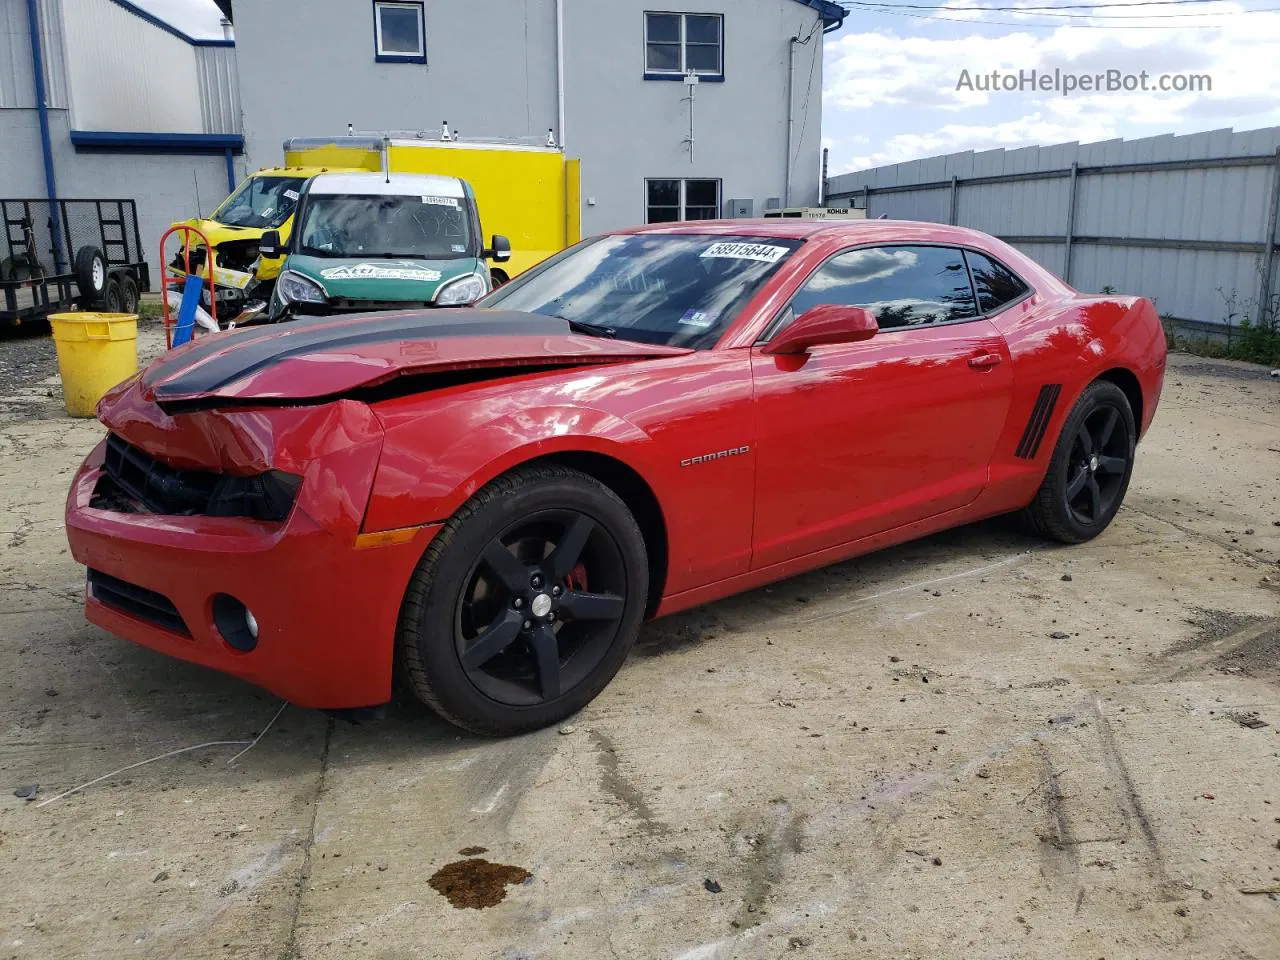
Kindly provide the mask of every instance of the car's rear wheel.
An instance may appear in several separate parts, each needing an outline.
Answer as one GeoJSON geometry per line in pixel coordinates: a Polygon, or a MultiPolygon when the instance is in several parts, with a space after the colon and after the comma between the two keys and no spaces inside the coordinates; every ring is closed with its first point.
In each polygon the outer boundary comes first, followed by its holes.
{"type": "Polygon", "coordinates": [[[1097,380],[1085,390],[1066,419],[1045,476],[1034,500],[1022,513],[1032,530],[1044,536],[1067,543],[1079,543],[1092,539],[1106,529],[1121,506],[1132,474],[1137,434],[1132,409],[1123,391],[1113,383],[1097,380]]]}
{"type": "Polygon", "coordinates": [[[614,492],[586,474],[556,464],[521,468],[486,485],[447,522],[425,553],[408,587],[400,615],[398,646],[403,675],[416,696],[451,722],[474,732],[489,735],[509,735],[540,728],[573,714],[597,696],[621,667],[638,634],[646,602],[648,569],[643,537],[631,513],[614,492]]]}

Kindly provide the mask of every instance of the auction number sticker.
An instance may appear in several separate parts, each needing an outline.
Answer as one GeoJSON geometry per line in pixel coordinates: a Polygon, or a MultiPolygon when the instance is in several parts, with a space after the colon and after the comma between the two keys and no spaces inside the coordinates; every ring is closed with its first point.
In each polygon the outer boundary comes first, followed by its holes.
{"type": "Polygon", "coordinates": [[[774,264],[789,252],[789,248],[775,245],[735,241],[721,241],[713,244],[700,254],[704,258],[724,258],[750,260],[774,264]]]}
{"type": "Polygon", "coordinates": [[[457,208],[458,202],[456,198],[450,197],[430,196],[424,195],[420,197],[423,204],[442,206],[457,208]]]}

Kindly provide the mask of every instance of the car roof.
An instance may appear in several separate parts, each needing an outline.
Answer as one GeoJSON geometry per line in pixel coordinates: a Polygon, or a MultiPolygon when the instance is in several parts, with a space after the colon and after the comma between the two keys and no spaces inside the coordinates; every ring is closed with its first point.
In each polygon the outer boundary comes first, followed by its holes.
{"type": "Polygon", "coordinates": [[[631,234],[717,235],[737,235],[783,239],[835,238],[853,243],[880,242],[890,240],[904,240],[990,247],[992,238],[978,231],[930,222],[893,220],[835,220],[784,218],[744,218],[738,219],[702,220],[640,226],[617,232],[631,234]]]}
{"type": "Polygon", "coordinates": [[[339,194],[407,196],[416,195],[464,198],[466,194],[462,181],[455,177],[419,174],[387,174],[372,172],[334,172],[320,174],[311,180],[309,190],[311,194],[339,194]]]}

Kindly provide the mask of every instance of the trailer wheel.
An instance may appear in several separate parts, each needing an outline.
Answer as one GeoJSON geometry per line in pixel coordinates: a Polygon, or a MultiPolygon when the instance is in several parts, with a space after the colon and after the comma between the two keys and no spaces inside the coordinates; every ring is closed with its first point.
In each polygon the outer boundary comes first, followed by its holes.
{"type": "Polygon", "coordinates": [[[126,312],[123,308],[123,290],[119,279],[113,276],[107,279],[105,290],[100,301],[101,309],[107,313],[122,313],[126,312]]]}
{"type": "Polygon", "coordinates": [[[108,280],[107,264],[103,253],[99,248],[87,245],[80,248],[75,254],[74,269],[78,291],[83,299],[97,300],[103,297],[106,291],[108,280]]]}
{"type": "Polygon", "coordinates": [[[121,299],[121,312],[128,314],[136,314],[139,306],[140,296],[138,283],[131,275],[126,273],[120,277],[121,299]]]}

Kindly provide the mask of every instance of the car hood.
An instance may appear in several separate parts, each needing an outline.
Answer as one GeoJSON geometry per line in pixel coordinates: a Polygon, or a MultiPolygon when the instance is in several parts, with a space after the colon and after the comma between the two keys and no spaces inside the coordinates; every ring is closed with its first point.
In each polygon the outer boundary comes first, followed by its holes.
{"type": "Polygon", "coordinates": [[[378,386],[403,376],[466,370],[504,376],[519,368],[584,366],[681,355],[692,352],[688,349],[573,334],[565,320],[536,314],[469,308],[449,308],[296,321],[210,334],[161,356],[139,375],[107,394],[99,408],[99,417],[111,426],[111,408],[127,393],[171,410],[190,405],[314,402],[343,398],[362,388],[378,386]]]}
{"type": "Polygon", "coordinates": [[[474,257],[437,260],[374,258],[325,258],[291,254],[286,262],[285,269],[299,273],[318,282],[331,300],[378,301],[403,301],[407,303],[421,304],[431,302],[443,285],[458,277],[475,273],[481,263],[474,257]]]}

